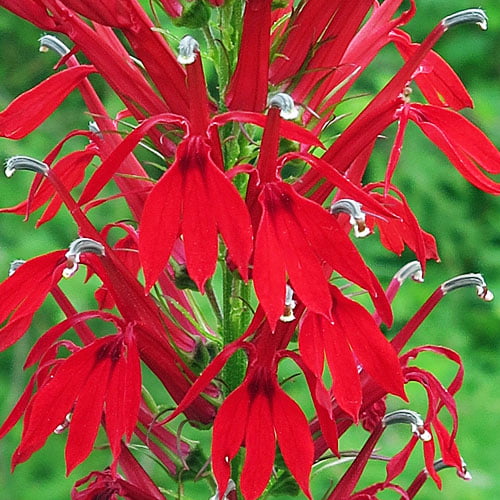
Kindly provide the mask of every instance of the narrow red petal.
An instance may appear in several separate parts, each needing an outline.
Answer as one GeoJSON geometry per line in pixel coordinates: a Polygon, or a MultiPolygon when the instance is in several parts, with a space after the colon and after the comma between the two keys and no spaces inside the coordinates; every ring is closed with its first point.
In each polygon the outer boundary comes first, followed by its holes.
{"type": "Polygon", "coordinates": [[[268,483],[271,475],[275,456],[275,438],[270,403],[266,395],[257,392],[251,404],[249,412],[245,439],[246,453],[245,460],[241,475],[241,481],[240,488],[245,500],[255,500],[261,495],[268,483]]]}
{"type": "Polygon", "coordinates": [[[372,378],[388,392],[406,399],[404,388],[404,381],[398,357],[394,349],[379,329],[369,312],[361,305],[347,298],[336,288],[331,288],[334,301],[333,315],[337,325],[344,332],[348,341],[363,367],[372,378]]]}
{"type": "Polygon", "coordinates": [[[96,70],[91,65],[80,65],[54,74],[35,87],[17,97],[9,106],[0,113],[0,136],[16,140],[25,137],[49,117],[62,102],[79,84],[88,75],[96,70]]]}
{"type": "Polygon", "coordinates": [[[178,167],[174,163],[154,187],[146,201],[140,223],[139,238],[139,253],[144,272],[146,282],[145,291],[149,291],[166,265],[175,241],[180,231],[182,198],[182,178],[178,167]]]}
{"type": "Polygon", "coordinates": [[[111,358],[107,356],[103,359],[99,359],[100,352],[98,349],[95,353],[94,363],[96,363],[79,392],[70,423],[67,443],[65,453],[67,475],[78,465],[85,460],[92,450],[101,422],[105,397],[106,395],[111,367],[111,358]]]}
{"type": "Polygon", "coordinates": [[[212,467],[214,475],[216,479],[219,491],[226,491],[227,484],[230,477],[230,461],[236,456],[244,439],[246,430],[250,400],[246,385],[242,385],[230,394],[225,400],[218,412],[214,422],[212,445],[212,467]]]}
{"type": "Polygon", "coordinates": [[[279,446],[283,456],[285,463],[306,496],[310,499],[312,498],[309,486],[309,481],[314,455],[314,448],[307,420],[299,406],[287,395],[278,387],[277,387],[273,395],[272,402],[272,407],[273,421],[279,446]]]}

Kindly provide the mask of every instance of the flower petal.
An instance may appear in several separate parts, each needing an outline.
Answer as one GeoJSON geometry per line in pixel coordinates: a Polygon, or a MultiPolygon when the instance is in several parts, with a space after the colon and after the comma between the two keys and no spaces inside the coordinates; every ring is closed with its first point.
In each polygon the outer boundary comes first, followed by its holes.
{"type": "Polygon", "coordinates": [[[281,451],[286,465],[307,497],[311,498],[309,486],[309,478],[313,462],[314,450],[313,444],[307,420],[299,406],[277,386],[272,399],[272,407],[273,421],[279,446],[281,451]]]}
{"type": "Polygon", "coordinates": [[[248,418],[245,439],[246,452],[245,459],[241,475],[241,482],[240,487],[245,500],[255,500],[261,495],[269,481],[274,463],[275,453],[275,438],[270,403],[269,399],[264,393],[258,392],[251,403],[248,418]]]}
{"type": "Polygon", "coordinates": [[[90,73],[95,72],[95,67],[88,65],[80,65],[62,71],[51,76],[33,88],[17,97],[9,106],[0,113],[0,136],[16,140],[24,137],[35,129],[50,116],[61,103],[90,73]]]}

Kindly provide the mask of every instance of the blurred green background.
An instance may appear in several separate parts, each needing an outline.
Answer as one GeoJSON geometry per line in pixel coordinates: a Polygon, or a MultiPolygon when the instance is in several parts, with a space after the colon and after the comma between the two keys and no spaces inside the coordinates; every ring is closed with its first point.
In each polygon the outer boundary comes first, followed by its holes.
{"type": "MultiPolygon", "coordinates": [[[[480,192],[463,180],[443,155],[414,128],[410,126],[394,182],[406,195],[423,228],[435,235],[442,263],[429,263],[425,284],[406,283],[395,302],[395,325],[392,332],[396,332],[441,282],[455,275],[467,272],[482,272],[492,291],[500,294],[500,200],[480,192]]],[[[444,494],[428,481],[419,498],[497,499],[500,483],[498,419],[500,415],[500,375],[499,350],[500,300],[485,305],[470,289],[455,292],[446,297],[415,335],[414,344],[440,343],[462,354],[466,372],[465,384],[457,397],[460,415],[458,444],[473,476],[472,482],[464,483],[451,471],[443,471],[444,494]]],[[[459,27],[446,34],[435,49],[456,69],[477,105],[463,113],[483,129],[496,145],[500,146],[500,9],[496,0],[486,0],[481,3],[490,17],[489,30],[484,33],[474,26],[459,27]]],[[[87,461],[68,478],[64,476],[63,452],[64,438],[53,436],[42,451],[10,475],[10,457],[19,440],[21,429],[18,425],[0,444],[0,499],[23,500],[38,498],[57,500],[68,498],[72,484],[90,470],[108,465],[106,450],[87,461]]],[[[51,74],[55,58],[37,53],[38,29],[0,9],[0,109],[4,108],[14,97],[51,74]]],[[[19,216],[2,215],[0,221],[0,274],[5,275],[10,261],[18,258],[27,259],[53,249],[66,247],[76,236],[73,221],[64,215],[35,231],[33,220],[23,224],[19,216]]],[[[75,92],[41,128],[20,142],[0,140],[0,161],[16,153],[42,158],[70,129],[85,128],[88,119],[79,97],[75,92]]],[[[22,366],[27,351],[38,336],[62,316],[50,301],[37,316],[30,332],[16,345],[0,355],[0,421],[6,417],[24,387],[26,379],[22,366]]],[[[406,28],[415,41],[421,41],[439,19],[462,8],[477,7],[464,0],[417,0],[417,15],[406,28]]],[[[400,259],[383,251],[374,237],[359,242],[359,248],[384,285],[401,265],[414,258],[409,252],[400,259]]],[[[387,48],[357,85],[358,92],[375,92],[400,65],[400,59],[392,48],[387,48]]],[[[12,180],[0,179],[0,206],[9,206],[25,198],[31,175],[17,174],[12,180]]],[[[378,180],[391,146],[391,139],[379,142],[368,175],[378,180]]],[[[379,451],[384,454],[396,453],[406,442],[409,434],[387,432],[379,451]]],[[[95,307],[91,296],[81,293],[82,277],[74,278],[66,286],[81,309],[95,307]]],[[[447,382],[454,373],[452,364],[428,355],[423,362],[447,382]]],[[[343,471],[342,467],[332,468],[313,479],[314,491],[320,492],[343,471]]],[[[356,449],[365,437],[360,434],[340,443],[342,449],[356,449]]],[[[401,485],[407,485],[421,465],[421,456],[412,461],[412,472],[401,479],[401,485]]],[[[373,481],[384,479],[383,464],[375,464],[369,477],[373,481]]],[[[109,207],[115,219],[124,218],[123,205],[115,204],[109,207]]],[[[209,498],[210,492],[202,488],[185,498],[209,498]]],[[[300,382],[287,388],[294,394],[300,392],[300,382]]],[[[360,104],[346,104],[347,112],[360,104]]],[[[386,134],[390,139],[395,134],[392,127],[386,134]]],[[[200,433],[202,441],[207,442],[206,433],[200,433]]],[[[398,498],[390,493],[380,498],[398,498]]],[[[80,147],[76,140],[70,147],[80,147]]],[[[424,406],[415,409],[426,412],[424,406]]]]}

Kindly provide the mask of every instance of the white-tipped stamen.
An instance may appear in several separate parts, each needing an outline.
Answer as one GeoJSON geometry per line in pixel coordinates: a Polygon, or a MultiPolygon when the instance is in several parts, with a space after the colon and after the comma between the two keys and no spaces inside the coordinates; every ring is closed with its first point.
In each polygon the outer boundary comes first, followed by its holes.
{"type": "Polygon", "coordinates": [[[9,277],[13,275],[25,262],[24,260],[16,259],[10,263],[8,274],[9,277]]]}
{"type": "Polygon", "coordinates": [[[280,109],[280,115],[283,119],[290,120],[294,120],[299,116],[299,112],[291,96],[285,93],[278,93],[269,97],[268,102],[269,107],[275,107],[280,109]]]}
{"type": "MultiPolygon", "coordinates": [[[[463,479],[466,480],[471,480],[472,476],[468,470],[467,469],[467,465],[463,458],[461,459],[462,463],[462,470],[460,471],[457,470],[457,475],[463,479]]],[[[451,468],[455,468],[455,466],[452,466],[445,463],[441,457],[440,459],[436,460],[433,465],[436,472],[439,472],[444,469],[451,468]]]]}
{"type": "Polygon", "coordinates": [[[72,413],[68,413],[65,417],[64,421],[55,428],[53,432],[55,434],[60,434],[66,430],[71,422],[72,413]]]}
{"type": "Polygon", "coordinates": [[[414,281],[422,283],[424,281],[422,272],[422,268],[420,262],[415,260],[408,263],[404,266],[394,275],[393,279],[396,280],[402,285],[409,277],[414,281]]]}
{"type": "Polygon", "coordinates": [[[382,420],[382,424],[386,427],[390,425],[402,423],[410,424],[412,433],[422,441],[429,441],[432,439],[432,435],[424,427],[424,422],[420,414],[414,411],[404,409],[392,412],[385,415],[382,420]]]}
{"type": "Polygon", "coordinates": [[[103,139],[103,135],[96,121],[90,121],[88,124],[88,128],[90,132],[91,132],[97,136],[101,139],[103,139]]]}
{"type": "Polygon", "coordinates": [[[361,210],[362,205],[358,202],[350,199],[342,199],[333,203],[330,208],[330,213],[334,215],[340,213],[346,213],[350,215],[350,223],[354,230],[355,238],[361,238],[365,237],[370,234],[370,230],[366,225],[366,214],[361,210]]]}
{"type": "Polygon", "coordinates": [[[70,244],[69,248],[65,255],[67,262],[67,267],[63,270],[62,274],[64,278],[68,278],[74,275],[78,268],[80,261],[80,257],[82,253],[92,253],[101,256],[105,256],[105,249],[102,244],[89,238],[79,238],[70,244]]]}
{"type": "Polygon", "coordinates": [[[284,313],[280,317],[281,322],[290,322],[296,319],[293,312],[296,306],[296,302],[293,298],[294,291],[287,283],[286,288],[286,292],[284,306],[284,313]]]}
{"type": "Polygon", "coordinates": [[[209,500],[227,500],[229,493],[236,490],[236,486],[233,480],[229,479],[227,487],[225,492],[222,498],[220,498],[220,494],[218,489],[217,487],[215,495],[210,498],[209,500]]]}
{"type": "Polygon", "coordinates": [[[445,29],[449,29],[451,27],[462,24],[477,24],[483,30],[487,30],[488,24],[488,18],[484,10],[479,8],[471,8],[450,15],[444,18],[441,22],[445,29]]]}
{"type": "Polygon", "coordinates": [[[478,273],[470,273],[461,275],[448,280],[441,285],[441,289],[445,295],[451,291],[464,287],[475,286],[476,288],[478,297],[487,302],[493,301],[494,297],[493,293],[488,288],[482,275],[478,273]]]}
{"type": "Polygon", "coordinates": [[[64,43],[55,36],[51,35],[43,35],[39,40],[40,44],[39,47],[39,51],[44,53],[50,50],[55,52],[62,57],[68,54],[70,50],[64,43]]]}
{"type": "Polygon", "coordinates": [[[27,156],[14,156],[7,159],[5,163],[5,174],[9,179],[17,170],[26,170],[42,174],[42,175],[47,176],[49,171],[48,165],[43,162],[27,156]]]}
{"type": "Polygon", "coordinates": [[[181,40],[179,44],[179,48],[178,53],[177,60],[179,63],[184,65],[191,64],[195,61],[196,55],[199,51],[199,44],[196,39],[195,39],[189,35],[185,35],[181,40]]]}

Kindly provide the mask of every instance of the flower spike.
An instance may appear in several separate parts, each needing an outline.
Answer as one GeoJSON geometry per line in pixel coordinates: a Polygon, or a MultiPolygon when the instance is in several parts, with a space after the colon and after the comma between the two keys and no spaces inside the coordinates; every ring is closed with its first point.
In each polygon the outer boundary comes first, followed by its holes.
{"type": "Polygon", "coordinates": [[[15,172],[19,170],[26,170],[41,174],[47,177],[49,170],[49,168],[47,164],[43,162],[27,156],[15,156],[8,158],[5,164],[5,174],[8,178],[12,177],[15,172]]]}
{"type": "Polygon", "coordinates": [[[451,27],[462,24],[477,24],[483,31],[487,30],[488,26],[488,18],[484,10],[479,8],[471,8],[450,15],[444,18],[441,22],[445,29],[449,29],[451,27]]]}

